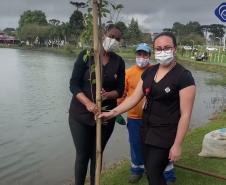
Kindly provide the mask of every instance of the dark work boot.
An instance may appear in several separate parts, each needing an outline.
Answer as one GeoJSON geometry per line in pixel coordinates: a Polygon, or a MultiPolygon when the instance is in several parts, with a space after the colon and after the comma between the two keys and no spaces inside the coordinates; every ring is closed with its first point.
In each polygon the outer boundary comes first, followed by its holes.
{"type": "Polygon", "coordinates": [[[144,175],[140,174],[131,174],[128,181],[130,183],[135,183],[139,182],[139,181],[142,177],[144,175]]]}

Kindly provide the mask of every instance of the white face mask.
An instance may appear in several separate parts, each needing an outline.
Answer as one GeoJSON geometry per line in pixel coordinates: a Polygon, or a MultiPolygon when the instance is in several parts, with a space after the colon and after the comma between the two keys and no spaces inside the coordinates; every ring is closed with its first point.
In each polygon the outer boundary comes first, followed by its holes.
{"type": "Polygon", "coordinates": [[[149,66],[150,60],[148,57],[147,59],[143,58],[138,58],[137,56],[136,61],[136,63],[138,67],[143,68],[145,68],[148,64],[149,66]]]}
{"type": "Polygon", "coordinates": [[[106,36],[103,42],[103,47],[106,52],[114,51],[118,49],[119,47],[119,42],[115,39],[107,37],[106,36]]]}
{"type": "Polygon", "coordinates": [[[174,60],[174,55],[173,51],[169,53],[167,51],[167,53],[164,51],[161,52],[157,54],[156,52],[155,54],[155,58],[158,64],[159,63],[161,65],[167,65],[174,60]]]}

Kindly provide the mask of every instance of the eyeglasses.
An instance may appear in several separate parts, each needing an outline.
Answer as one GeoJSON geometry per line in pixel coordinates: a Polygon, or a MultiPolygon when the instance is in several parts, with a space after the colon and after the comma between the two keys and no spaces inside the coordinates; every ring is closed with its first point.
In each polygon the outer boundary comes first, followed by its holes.
{"type": "Polygon", "coordinates": [[[168,53],[172,52],[173,48],[174,47],[168,46],[167,46],[163,48],[160,47],[154,48],[155,53],[159,54],[160,53],[163,51],[166,53],[168,53]]]}

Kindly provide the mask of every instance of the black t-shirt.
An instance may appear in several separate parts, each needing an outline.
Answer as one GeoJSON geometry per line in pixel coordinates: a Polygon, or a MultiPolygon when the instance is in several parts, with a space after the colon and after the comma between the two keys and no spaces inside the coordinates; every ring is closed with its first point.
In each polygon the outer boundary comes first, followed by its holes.
{"type": "Polygon", "coordinates": [[[145,129],[143,129],[143,138],[145,143],[162,147],[169,148],[173,143],[175,138],[177,127],[180,117],[180,106],[179,91],[187,87],[195,84],[194,80],[190,71],[186,69],[182,66],[180,64],[176,64],[174,68],[169,71],[159,82],[154,82],[154,77],[158,69],[159,65],[155,65],[155,66],[147,70],[143,73],[141,77],[143,81],[143,91],[145,95],[147,100],[143,113],[143,120],[145,129]]]}
{"type": "MultiPolygon", "coordinates": [[[[73,95],[70,106],[69,112],[70,116],[81,123],[90,125],[94,125],[95,123],[94,117],[93,113],[89,112],[86,108],[76,97],[79,92],[83,92],[89,99],[95,102],[96,93],[95,84],[95,69],[93,57],[89,57],[85,61],[86,50],[80,53],[74,65],[74,67],[70,81],[70,89],[73,95]]],[[[109,54],[109,61],[106,65],[102,66],[102,85],[105,90],[108,91],[116,90],[121,98],[124,92],[125,76],[125,65],[124,61],[121,57],[111,51],[109,54]]],[[[102,106],[109,110],[114,108],[117,104],[116,99],[110,99],[102,101],[102,106]]]]}

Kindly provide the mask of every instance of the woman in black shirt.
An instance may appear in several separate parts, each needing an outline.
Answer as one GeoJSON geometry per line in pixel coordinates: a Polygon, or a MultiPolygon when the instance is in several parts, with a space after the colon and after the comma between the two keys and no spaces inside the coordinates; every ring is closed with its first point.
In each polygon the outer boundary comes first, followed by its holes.
{"type": "MultiPolygon", "coordinates": [[[[96,94],[95,85],[94,62],[92,54],[87,55],[87,51],[82,51],[79,55],[74,65],[72,76],[70,80],[70,89],[73,95],[70,106],[69,115],[69,124],[76,150],[75,171],[75,185],[84,185],[89,160],[91,160],[90,167],[90,181],[91,185],[94,185],[95,177],[95,169],[96,139],[96,131],[94,115],[96,113],[97,109],[95,101],[95,92],[96,94]]],[[[116,48],[121,37],[121,31],[114,25],[110,25],[107,29],[103,43],[104,50],[101,52],[100,56],[102,64],[102,97],[102,106],[107,110],[113,109],[117,104],[117,98],[121,97],[124,91],[125,64],[122,58],[112,51],[116,48]]],[[[102,125],[102,153],[114,129],[115,118],[108,120],[106,124],[102,125]]]]}
{"type": "Polygon", "coordinates": [[[180,159],[181,153],[181,149],[182,143],[188,129],[195,97],[195,93],[196,89],[194,80],[190,72],[182,66],[176,62],[175,56],[176,48],[176,40],[174,35],[169,32],[163,32],[154,39],[155,60],[159,63],[153,67],[146,70],[142,75],[141,79],[132,95],[126,99],[123,103],[109,112],[102,113],[99,117],[108,119],[127,111],[135,105],[146,95],[146,102],[143,111],[143,124],[141,130],[141,134],[144,153],[144,161],[149,181],[149,185],[166,185],[166,182],[163,176],[163,172],[169,161],[174,162],[180,159]]]}

